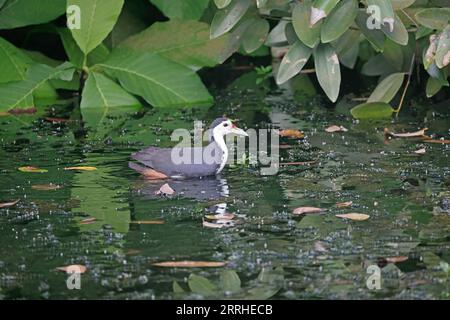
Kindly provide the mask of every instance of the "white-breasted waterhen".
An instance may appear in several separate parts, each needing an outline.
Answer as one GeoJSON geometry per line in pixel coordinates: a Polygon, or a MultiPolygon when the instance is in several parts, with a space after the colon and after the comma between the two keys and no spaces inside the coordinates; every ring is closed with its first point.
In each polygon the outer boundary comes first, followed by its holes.
{"type": "Polygon", "coordinates": [[[150,179],[165,179],[169,178],[178,179],[204,177],[214,175],[220,173],[226,164],[228,157],[228,149],[224,137],[229,134],[234,134],[244,136],[249,136],[245,131],[235,126],[232,121],[226,118],[218,118],[212,122],[210,127],[211,133],[209,145],[205,147],[186,147],[164,148],[150,147],[132,154],[132,158],[140,163],[130,162],[128,166],[150,179]],[[176,156],[181,156],[189,161],[182,161],[176,156]]]}

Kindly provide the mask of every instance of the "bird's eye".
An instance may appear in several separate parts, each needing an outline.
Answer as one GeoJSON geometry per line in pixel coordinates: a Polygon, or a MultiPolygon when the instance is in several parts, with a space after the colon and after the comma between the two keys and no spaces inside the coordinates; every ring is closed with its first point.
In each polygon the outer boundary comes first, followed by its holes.
{"type": "Polygon", "coordinates": [[[228,123],[224,123],[223,126],[226,127],[228,126],[228,123]]]}

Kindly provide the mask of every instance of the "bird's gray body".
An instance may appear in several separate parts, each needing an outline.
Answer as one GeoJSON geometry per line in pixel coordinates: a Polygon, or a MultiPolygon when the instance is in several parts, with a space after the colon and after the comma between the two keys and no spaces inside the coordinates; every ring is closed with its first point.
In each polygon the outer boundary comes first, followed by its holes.
{"type": "MultiPolygon", "coordinates": [[[[138,152],[132,154],[132,158],[145,166],[165,175],[172,178],[185,178],[202,177],[216,174],[221,164],[223,152],[214,140],[207,147],[203,148],[196,147],[192,148],[188,147],[182,148],[177,147],[172,149],[166,148],[149,147],[138,152]],[[180,163],[179,159],[175,159],[174,155],[185,155],[184,159],[189,160],[180,163]],[[207,155],[212,155],[209,157],[205,157],[205,149],[207,155]]],[[[130,167],[139,171],[138,165],[130,162],[130,167]]],[[[145,168],[141,168],[143,171],[145,168]]]]}

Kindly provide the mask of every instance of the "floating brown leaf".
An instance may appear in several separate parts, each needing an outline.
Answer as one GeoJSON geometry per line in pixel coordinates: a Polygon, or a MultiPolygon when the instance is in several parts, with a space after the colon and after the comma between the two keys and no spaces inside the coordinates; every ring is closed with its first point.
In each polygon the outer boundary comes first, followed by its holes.
{"type": "Polygon", "coordinates": [[[300,208],[296,208],[293,210],[293,214],[300,215],[310,213],[319,213],[324,211],[324,209],[313,207],[298,207],[300,208]]]}
{"type": "Polygon", "coordinates": [[[346,132],[349,130],[342,126],[332,125],[328,127],[324,130],[329,133],[340,132],[346,132]]]}
{"type": "Polygon", "coordinates": [[[49,122],[56,123],[63,123],[68,122],[71,120],[69,119],[64,118],[48,117],[44,117],[44,121],[45,120],[49,122]]]}
{"type": "Polygon", "coordinates": [[[210,220],[230,220],[234,219],[235,215],[236,214],[230,213],[223,213],[219,214],[211,215],[206,215],[205,217],[210,220]]]}
{"type": "Polygon", "coordinates": [[[282,163],[278,164],[281,166],[285,165],[283,166],[290,165],[309,165],[314,164],[318,162],[318,159],[310,161],[296,162],[290,162],[282,163]]]}
{"type": "Polygon", "coordinates": [[[31,188],[35,190],[39,190],[46,191],[56,190],[61,188],[61,186],[53,184],[40,184],[36,185],[32,185],[31,188]]]}
{"type": "Polygon", "coordinates": [[[397,133],[393,133],[387,128],[384,129],[385,135],[396,138],[404,138],[423,137],[427,137],[424,132],[428,130],[428,128],[426,128],[419,130],[415,132],[397,133]]]}
{"type": "Polygon", "coordinates": [[[97,222],[97,219],[93,217],[89,218],[87,218],[80,221],[80,224],[91,224],[95,222],[96,220],[97,222]]]}
{"type": "Polygon", "coordinates": [[[346,202],[342,202],[336,203],[336,207],[340,208],[347,207],[351,206],[353,203],[352,201],[348,201],[346,202]]]}
{"type": "Polygon", "coordinates": [[[429,140],[424,140],[424,142],[429,143],[435,143],[450,144],[450,140],[443,140],[427,139],[429,140]]]}
{"type": "Polygon", "coordinates": [[[316,241],[314,244],[314,250],[318,252],[328,252],[329,250],[325,248],[325,247],[321,241],[316,241]]]}
{"type": "Polygon", "coordinates": [[[224,224],[212,223],[207,221],[203,221],[203,227],[210,228],[222,228],[227,226],[224,224]]]}
{"type": "Polygon", "coordinates": [[[336,217],[353,220],[358,221],[362,221],[366,220],[370,218],[370,216],[366,214],[354,213],[350,213],[346,214],[340,214],[336,215],[336,217]]]}
{"type": "Polygon", "coordinates": [[[29,166],[25,166],[23,167],[19,167],[18,170],[22,172],[33,173],[45,173],[49,171],[45,169],[36,168],[38,167],[29,166]]]}
{"type": "Polygon", "coordinates": [[[10,202],[0,203],[0,208],[4,208],[13,206],[19,202],[21,200],[20,199],[10,202]]]}
{"type": "Polygon", "coordinates": [[[154,266],[163,267],[185,267],[189,268],[200,267],[221,267],[226,265],[226,263],[224,262],[204,261],[167,261],[163,262],[160,262],[151,264],[154,266]]]}
{"type": "Polygon", "coordinates": [[[286,129],[278,131],[278,133],[281,137],[285,137],[299,139],[304,138],[304,133],[299,130],[295,129],[286,129]]]}
{"type": "Polygon", "coordinates": [[[419,149],[413,152],[416,154],[420,154],[418,155],[425,154],[426,153],[426,149],[424,148],[420,148],[422,149],[419,149]]]}
{"type": "Polygon", "coordinates": [[[139,224],[156,225],[160,225],[165,223],[165,221],[161,220],[139,220],[137,221],[130,221],[131,224],[139,224]]]}
{"type": "Polygon", "coordinates": [[[68,273],[83,273],[87,271],[87,268],[83,265],[67,265],[69,266],[64,266],[56,268],[56,270],[68,273]]]}
{"type": "Polygon", "coordinates": [[[33,114],[37,112],[37,108],[33,107],[24,109],[21,108],[17,108],[9,110],[8,113],[12,114],[13,115],[29,114],[33,114]]]}
{"type": "Polygon", "coordinates": [[[71,167],[65,167],[64,170],[69,170],[86,171],[93,171],[97,170],[97,168],[92,166],[73,166],[71,167]]]}
{"type": "Polygon", "coordinates": [[[385,258],[387,262],[392,263],[398,263],[408,260],[408,256],[397,256],[393,257],[389,257],[385,258]]]}
{"type": "Polygon", "coordinates": [[[163,195],[172,195],[176,192],[169,186],[169,184],[165,183],[167,184],[162,185],[158,191],[155,193],[158,195],[162,194],[163,195]]]}

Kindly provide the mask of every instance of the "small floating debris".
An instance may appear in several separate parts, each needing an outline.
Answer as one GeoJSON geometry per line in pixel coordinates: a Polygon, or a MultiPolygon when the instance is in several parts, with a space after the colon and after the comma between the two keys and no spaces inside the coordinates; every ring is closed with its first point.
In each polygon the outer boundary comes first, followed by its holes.
{"type": "Polygon", "coordinates": [[[202,267],[221,267],[226,265],[226,262],[201,261],[167,261],[163,262],[160,262],[151,264],[154,266],[163,267],[185,267],[189,268],[202,267]]]}
{"type": "Polygon", "coordinates": [[[162,185],[159,190],[154,193],[157,195],[172,195],[176,192],[169,186],[169,184],[165,183],[167,184],[162,185]]]}
{"type": "Polygon", "coordinates": [[[341,208],[348,207],[352,206],[353,202],[352,201],[349,201],[345,202],[339,202],[335,204],[337,206],[335,207],[341,208]]]}
{"type": "Polygon", "coordinates": [[[53,184],[38,184],[36,185],[32,185],[31,188],[35,190],[48,191],[55,190],[59,190],[57,189],[63,188],[59,185],[53,184]]]}
{"type": "Polygon", "coordinates": [[[325,211],[325,209],[314,207],[298,207],[293,210],[293,214],[298,215],[306,214],[311,213],[319,213],[325,211]]]}
{"type": "Polygon", "coordinates": [[[19,167],[18,170],[22,172],[33,173],[45,173],[49,171],[46,169],[42,169],[32,166],[25,166],[23,167],[19,167]]]}
{"type": "Polygon", "coordinates": [[[73,166],[71,167],[65,167],[64,170],[68,170],[85,171],[93,171],[97,170],[97,168],[92,166],[73,166]]]}
{"type": "Polygon", "coordinates": [[[212,215],[205,215],[205,219],[206,218],[210,220],[231,220],[235,218],[235,214],[226,212],[227,213],[223,213],[212,215]]]}
{"type": "Polygon", "coordinates": [[[68,273],[84,273],[88,270],[87,269],[84,265],[69,265],[67,266],[57,267],[56,270],[68,273]]]}
{"type": "Polygon", "coordinates": [[[362,221],[366,220],[370,218],[370,216],[366,214],[354,213],[350,213],[346,214],[337,214],[336,217],[357,221],[362,221]]]}
{"type": "Polygon", "coordinates": [[[426,148],[423,148],[419,149],[413,152],[416,154],[417,154],[421,155],[426,153],[426,148]]]}
{"type": "Polygon", "coordinates": [[[332,125],[328,127],[324,130],[329,133],[342,132],[346,132],[349,130],[342,126],[332,125]]]}
{"type": "Polygon", "coordinates": [[[87,224],[91,224],[97,221],[97,219],[93,217],[89,217],[91,218],[87,218],[80,221],[80,224],[86,225],[87,224]]]}
{"type": "Polygon", "coordinates": [[[163,220],[138,220],[136,221],[130,221],[130,224],[137,224],[154,225],[160,225],[165,223],[165,221],[163,220]]]}
{"type": "Polygon", "coordinates": [[[403,262],[407,260],[408,260],[408,256],[395,256],[393,257],[386,257],[385,260],[389,263],[398,263],[403,262]]]}
{"type": "Polygon", "coordinates": [[[304,138],[305,134],[301,131],[296,129],[283,129],[276,132],[282,137],[285,137],[299,139],[304,138]]]}
{"type": "Polygon", "coordinates": [[[21,199],[17,199],[17,200],[10,202],[0,203],[0,208],[4,208],[13,206],[17,204],[20,200],[21,199]]]}
{"type": "Polygon", "coordinates": [[[437,143],[446,144],[450,144],[450,140],[442,139],[426,139],[428,140],[424,140],[424,142],[429,143],[437,143]]]}
{"type": "Polygon", "coordinates": [[[314,250],[318,252],[328,252],[329,250],[325,248],[324,243],[320,241],[316,241],[314,244],[314,250]]]}
{"type": "Polygon", "coordinates": [[[429,129],[427,128],[426,128],[419,130],[415,132],[397,133],[392,132],[387,128],[385,128],[384,131],[385,135],[390,137],[397,138],[418,138],[416,137],[425,138],[430,138],[424,133],[429,129]]]}

